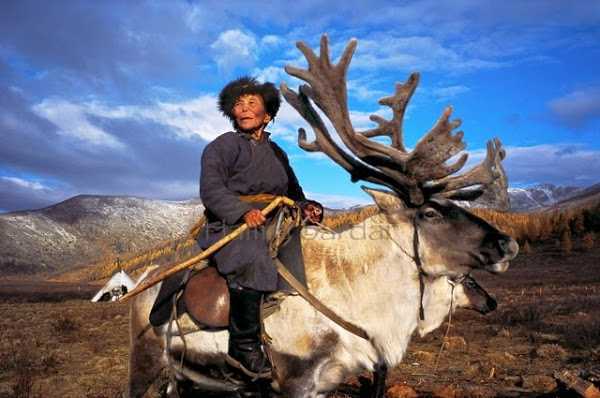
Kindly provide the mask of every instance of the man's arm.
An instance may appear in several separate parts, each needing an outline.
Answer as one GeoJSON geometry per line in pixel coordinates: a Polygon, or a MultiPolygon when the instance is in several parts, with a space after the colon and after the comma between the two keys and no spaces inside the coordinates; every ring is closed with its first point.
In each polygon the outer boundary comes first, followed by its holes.
{"type": "Polygon", "coordinates": [[[253,209],[250,205],[240,200],[238,195],[228,189],[226,185],[227,173],[225,162],[218,150],[216,143],[213,142],[214,145],[210,144],[206,147],[202,155],[201,164],[200,189],[200,197],[205,207],[216,216],[227,224],[232,225],[238,223],[244,214],[253,209]]]}
{"type": "Polygon", "coordinates": [[[285,152],[274,142],[270,141],[272,149],[277,157],[280,161],[286,171],[288,178],[288,189],[287,196],[295,201],[302,201],[306,200],[304,193],[293,170],[290,165],[289,160],[285,152]]]}
{"type": "Polygon", "coordinates": [[[275,143],[271,140],[271,145],[276,155],[279,159],[287,172],[288,178],[288,191],[287,196],[296,201],[303,210],[304,216],[309,218],[310,221],[322,222],[323,216],[323,207],[319,202],[307,199],[289,162],[289,160],[285,152],[275,143]]]}

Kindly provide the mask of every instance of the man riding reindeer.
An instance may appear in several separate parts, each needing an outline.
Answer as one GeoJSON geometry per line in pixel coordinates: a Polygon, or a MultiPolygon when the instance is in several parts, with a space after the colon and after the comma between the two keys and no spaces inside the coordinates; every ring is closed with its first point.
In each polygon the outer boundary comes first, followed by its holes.
{"type": "MultiPolygon", "coordinates": [[[[299,128],[299,144],[305,151],[322,152],[351,174],[353,182],[360,180],[386,187],[392,191],[366,188],[379,210],[358,225],[374,233],[385,226],[388,232],[382,239],[355,241],[349,231],[340,232],[335,242],[321,238],[305,241],[306,276],[291,261],[301,258],[299,249],[288,264],[298,279],[309,282],[311,295],[323,301],[334,313],[318,308],[292,279],[281,273],[303,297],[289,297],[279,303],[279,309],[264,318],[264,328],[269,337],[268,352],[274,368],[272,387],[286,396],[297,398],[323,396],[352,374],[395,366],[401,361],[414,330],[424,321],[438,327],[452,307],[456,292],[467,287],[468,274],[476,268],[496,273],[505,272],[519,250],[516,241],[450,200],[473,200],[502,174],[500,164],[505,154],[498,139],[488,142],[486,159],[463,174],[457,174],[467,161],[467,153],[450,165],[446,162],[465,148],[462,131],[452,134],[461,122],[450,119],[450,107],[410,151],[404,146],[402,124],[406,106],[419,81],[415,73],[404,83],[396,85],[396,93],[379,101],[393,109],[393,119],[371,116],[377,127],[366,131],[356,131],[349,118],[345,77],[357,40],[350,41],[337,64],[330,62],[327,37],[323,36],[319,57],[302,42],[297,44],[309,63],[308,70],[287,66],[286,72],[307,82],[297,93],[282,85],[283,96],[313,128],[316,140],[308,142],[305,131],[299,128]],[[322,110],[349,151],[344,151],[333,138],[313,103],[322,110]],[[390,136],[390,146],[370,138],[379,136],[390,136]],[[463,281],[456,291],[446,280],[463,281]],[[430,298],[441,298],[444,303],[434,303],[430,298]],[[436,292],[434,286],[442,287],[443,292],[436,292]]],[[[198,242],[205,247],[229,231],[235,223],[246,222],[236,233],[255,227],[214,256],[218,269],[228,278],[232,299],[231,333],[212,328],[181,329],[173,314],[165,326],[150,328],[147,322],[151,304],[161,292],[150,288],[132,304],[129,396],[141,397],[162,369],[169,368],[173,377],[168,386],[176,390],[181,382],[190,381],[205,391],[247,392],[247,383],[233,380],[223,366],[235,355],[247,366],[259,370],[266,361],[258,340],[257,301],[267,291],[278,287],[277,276],[261,275],[260,250],[264,250],[270,222],[263,218],[271,204],[260,215],[253,211],[263,192],[301,198],[285,162],[271,160],[278,154],[264,129],[279,109],[258,83],[243,80],[231,83],[237,90],[230,94],[226,88],[221,95],[221,109],[231,118],[237,131],[223,134],[207,147],[203,157],[201,195],[206,204],[208,224],[198,242]],[[227,251],[241,261],[232,264],[222,257],[227,251]],[[212,179],[218,190],[211,198],[210,175],[212,179]],[[280,184],[264,178],[276,174],[280,184]],[[172,334],[174,324],[179,330],[172,334]]],[[[303,205],[305,216],[314,222],[323,215],[319,205],[303,205]]],[[[190,259],[172,269],[196,264],[190,259]]],[[[273,260],[281,272],[279,258],[273,260]]],[[[382,389],[376,388],[378,398],[382,389]]]]}
{"type": "MultiPolygon", "coordinates": [[[[250,229],[214,254],[213,259],[220,273],[226,277],[230,296],[229,355],[251,372],[258,373],[269,371],[269,365],[261,346],[260,331],[260,305],[265,293],[291,289],[278,275],[269,246],[265,228],[275,217],[265,218],[259,209],[277,195],[283,195],[295,200],[302,212],[303,218],[310,223],[321,222],[324,208],[318,202],[307,200],[290,165],[285,152],[273,141],[265,128],[275,118],[280,106],[279,90],[271,83],[260,84],[253,78],[243,77],[226,84],[219,96],[219,108],[225,116],[231,120],[235,131],[226,132],[207,145],[203,153],[201,163],[200,196],[204,205],[207,224],[197,241],[204,250],[244,221],[250,229]]],[[[280,247],[277,257],[302,284],[306,285],[299,227],[292,230],[286,242],[280,247]]]]}

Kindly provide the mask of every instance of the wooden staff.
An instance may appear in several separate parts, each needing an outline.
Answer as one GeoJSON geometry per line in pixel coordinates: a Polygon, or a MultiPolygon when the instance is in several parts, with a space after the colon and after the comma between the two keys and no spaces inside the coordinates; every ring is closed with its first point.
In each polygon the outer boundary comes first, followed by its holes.
{"type": "MultiPolygon", "coordinates": [[[[157,275],[151,278],[143,280],[138,286],[119,299],[120,303],[126,301],[160,282],[166,278],[207,258],[248,229],[248,225],[244,223],[226,236],[216,242],[208,248],[197,255],[181,263],[175,265],[163,271],[157,275]]],[[[295,202],[291,199],[284,196],[278,196],[260,211],[265,217],[276,208],[281,205],[294,206],[295,202]]]]}

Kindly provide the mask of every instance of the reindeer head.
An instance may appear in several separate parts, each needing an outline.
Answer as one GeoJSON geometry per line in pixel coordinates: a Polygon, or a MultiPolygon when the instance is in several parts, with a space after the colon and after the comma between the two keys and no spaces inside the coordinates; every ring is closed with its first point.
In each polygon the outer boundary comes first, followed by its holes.
{"type": "Polygon", "coordinates": [[[428,278],[425,284],[426,285],[424,302],[426,317],[418,322],[418,331],[421,337],[438,328],[449,313],[459,308],[473,310],[482,314],[486,314],[497,309],[497,301],[470,276],[460,277],[460,280],[454,280],[448,277],[428,278]]]}
{"type": "Polygon", "coordinates": [[[397,225],[396,232],[406,232],[409,225],[414,237],[413,256],[419,259],[425,272],[434,275],[457,275],[466,273],[473,268],[482,268],[492,272],[504,272],[508,267],[508,261],[516,256],[519,247],[516,242],[481,219],[456,205],[450,200],[474,200],[483,193],[485,188],[496,181],[503,173],[501,162],[506,155],[498,138],[488,142],[486,158],[478,165],[461,175],[455,175],[466,163],[468,155],[463,152],[453,164],[446,163],[465,148],[462,131],[451,134],[460,124],[460,120],[450,120],[451,108],[446,108],[438,121],[417,143],[410,152],[403,144],[403,117],[408,103],[418,84],[419,76],[414,72],[405,83],[396,85],[395,95],[381,99],[379,103],[392,109],[393,117],[390,121],[374,114],[369,118],[379,126],[366,131],[355,131],[350,120],[347,104],[346,73],[357,44],[356,40],[350,40],[337,65],[333,65],[330,60],[327,36],[321,38],[319,57],[301,41],[297,45],[308,61],[308,70],[286,66],[286,72],[309,83],[300,86],[298,94],[282,83],[281,88],[284,97],[314,129],[315,141],[308,142],[304,129],[299,129],[298,145],[306,151],[321,151],[350,173],[353,182],[361,180],[389,188],[391,192],[365,188],[373,198],[391,226],[397,225]],[[339,137],[350,153],[341,148],[333,139],[319,114],[311,103],[315,103],[330,121],[339,137]],[[384,135],[392,139],[389,146],[370,138],[384,135]]]}
{"type": "Polygon", "coordinates": [[[418,256],[425,274],[433,276],[457,276],[469,273],[471,269],[484,269],[495,274],[506,271],[510,260],[516,256],[518,249],[516,241],[476,216],[446,199],[429,199],[419,206],[410,206],[395,193],[363,187],[366,192],[371,195],[379,209],[385,222],[379,227],[395,244],[400,245],[407,254],[414,258],[418,256]]]}

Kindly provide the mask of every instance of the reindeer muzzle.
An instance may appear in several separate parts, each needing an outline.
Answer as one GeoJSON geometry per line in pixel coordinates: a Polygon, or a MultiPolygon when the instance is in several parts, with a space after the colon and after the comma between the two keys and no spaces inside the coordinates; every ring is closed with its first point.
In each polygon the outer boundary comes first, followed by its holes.
{"type": "Polygon", "coordinates": [[[484,247],[480,254],[480,259],[484,264],[487,263],[483,268],[487,271],[496,274],[506,272],[510,266],[509,261],[515,258],[519,250],[519,246],[517,242],[507,235],[502,234],[494,237],[492,239],[488,239],[484,247]]]}
{"type": "Polygon", "coordinates": [[[497,301],[469,275],[462,281],[463,288],[471,304],[471,309],[485,315],[493,311],[497,308],[497,301]]]}

